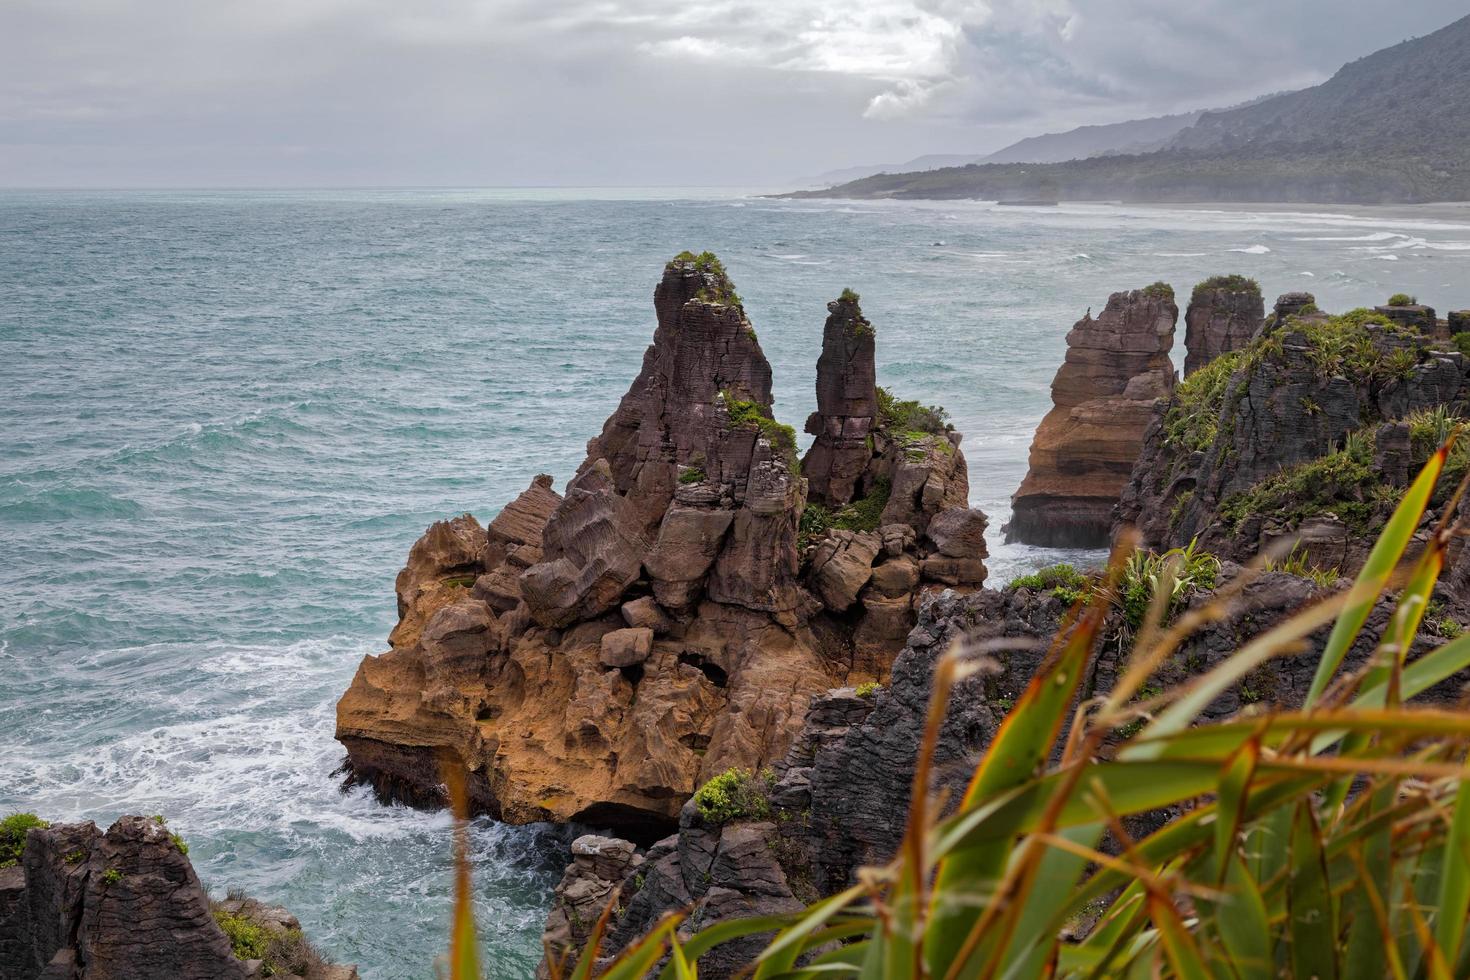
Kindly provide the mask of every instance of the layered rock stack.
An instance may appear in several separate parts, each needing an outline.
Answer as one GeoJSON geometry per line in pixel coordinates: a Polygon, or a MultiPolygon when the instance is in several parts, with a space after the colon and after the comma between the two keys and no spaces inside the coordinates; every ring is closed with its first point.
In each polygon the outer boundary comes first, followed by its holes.
{"type": "Polygon", "coordinates": [[[648,841],[674,827],[681,805],[701,782],[731,766],[757,767],[781,759],[812,694],[840,683],[882,678],[913,622],[916,599],[925,582],[974,587],[984,581],[984,515],[967,506],[968,483],[957,432],[893,432],[878,423],[871,330],[852,296],[832,303],[818,384],[822,440],[809,459],[826,503],[803,518],[807,483],[798,469],[793,431],[771,418],[771,369],[718,259],[684,254],[669,263],[654,296],[659,325],[636,378],[561,496],[540,476],[485,529],[468,515],[434,525],[414,547],[398,582],[400,620],[387,654],[366,658],[338,707],[338,737],[347,749],[347,781],[369,783],[381,797],[425,806],[439,804],[443,765],[465,770],[474,808],[511,822],[579,821],[648,841]]]}
{"type": "MultiPolygon", "coordinates": [[[[313,955],[307,968],[237,958],[184,851],[159,818],[121,817],[104,833],[91,822],[37,828],[29,831],[19,865],[0,869],[0,977],[11,980],[242,980],[271,975],[287,980],[305,975],[308,980],[357,980],[355,968],[326,964],[313,955]]],[[[229,913],[260,927],[266,935],[294,933],[293,945],[302,948],[299,923],[284,910],[243,899],[229,913]]]]}
{"type": "Polygon", "coordinates": [[[857,295],[848,290],[837,300],[828,304],[829,315],[824,326],[822,351],[817,364],[817,411],[807,419],[806,431],[816,437],[802,464],[803,475],[809,480],[809,499],[832,507],[850,503],[872,455],[872,434],[878,415],[874,329],[862,314],[857,295]]]}
{"type": "Polygon", "coordinates": [[[1279,315],[1224,375],[1189,377],[1147,432],[1142,453],[1116,510],[1117,525],[1138,527],[1146,547],[1162,550],[1195,542],[1216,555],[1244,561],[1278,539],[1296,539],[1302,559],[1315,567],[1352,572],[1362,564],[1397,496],[1433,450],[1432,438],[1412,439],[1409,417],[1439,408],[1450,418],[1462,416],[1470,389],[1470,359],[1425,335],[1418,325],[1405,325],[1378,311],[1355,311],[1350,317],[1334,318],[1290,294],[1277,302],[1279,315]],[[1334,453],[1338,465],[1308,470],[1334,453]]]}
{"type": "Polygon", "coordinates": [[[1460,310],[1447,313],[1446,325],[1448,332],[1452,338],[1459,333],[1470,332],[1470,310],[1460,310]]]}
{"type": "Polygon", "coordinates": [[[1415,330],[1428,337],[1440,340],[1448,340],[1452,334],[1451,330],[1441,326],[1434,308],[1414,301],[1404,302],[1401,298],[1399,302],[1376,307],[1375,312],[1379,313],[1396,323],[1415,330]]]}
{"type": "Polygon", "coordinates": [[[1201,282],[1194,290],[1185,316],[1186,326],[1184,375],[1188,376],[1222,354],[1244,347],[1261,327],[1265,317],[1263,301],[1259,286],[1253,281],[1240,276],[1220,276],[1201,282]]]}
{"type": "Polygon", "coordinates": [[[862,315],[858,296],[849,289],[829,306],[816,384],[818,410],[807,420],[807,431],[817,436],[803,463],[811,500],[807,522],[820,513],[831,525],[807,550],[807,585],[825,607],[824,636],[850,638],[852,678],[881,679],[914,623],[918,595],[923,588],[938,585],[969,590],[982,585],[986,576],[985,514],[968,506],[968,477],[959,434],[946,424],[942,410],[896,399],[876,385],[874,326],[862,315]]]}
{"type": "Polygon", "coordinates": [[[1013,498],[1013,518],[1006,527],[1007,540],[1054,547],[1097,547],[1108,541],[1113,509],[1131,474],[1156,404],[1171,394],[1176,380],[1169,354],[1178,313],[1171,288],[1157,283],[1147,289],[1113,293],[1100,317],[1084,316],[1067,335],[1067,355],[1052,384],[1053,407],[1038,427],[1030,452],[1030,469],[1013,498]]]}

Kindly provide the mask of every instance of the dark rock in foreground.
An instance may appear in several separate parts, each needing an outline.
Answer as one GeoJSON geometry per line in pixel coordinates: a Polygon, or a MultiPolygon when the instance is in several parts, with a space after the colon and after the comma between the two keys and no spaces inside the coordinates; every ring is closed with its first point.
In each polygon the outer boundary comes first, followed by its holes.
{"type": "MultiPolygon", "coordinates": [[[[263,962],[238,960],[187,857],[159,819],[123,816],[104,833],[90,822],[30,830],[20,864],[0,870],[0,980],[249,980],[263,975],[263,962]]],[[[299,924],[283,910],[239,901],[236,913],[267,932],[293,933],[300,942],[299,924]]],[[[356,980],[356,969],[319,963],[303,980],[356,980]]]]}

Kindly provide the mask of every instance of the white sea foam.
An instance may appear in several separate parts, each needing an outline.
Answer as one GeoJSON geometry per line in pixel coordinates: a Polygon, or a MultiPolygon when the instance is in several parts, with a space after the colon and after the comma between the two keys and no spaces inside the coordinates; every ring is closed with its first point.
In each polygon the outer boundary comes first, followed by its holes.
{"type": "Polygon", "coordinates": [[[1258,244],[1242,247],[1231,248],[1227,251],[1248,254],[1266,254],[1271,252],[1270,248],[1264,245],[1258,244]]]}

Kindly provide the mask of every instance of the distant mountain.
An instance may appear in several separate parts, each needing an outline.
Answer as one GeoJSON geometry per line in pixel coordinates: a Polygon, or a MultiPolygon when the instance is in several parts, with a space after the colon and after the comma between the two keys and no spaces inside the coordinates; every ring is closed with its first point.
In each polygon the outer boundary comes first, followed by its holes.
{"type": "Polygon", "coordinates": [[[1101,125],[1082,126],[1068,131],[1026,138],[973,162],[994,163],[1052,163],[1087,158],[1107,154],[1147,152],[1161,148],[1181,131],[1194,124],[1204,113],[1193,112],[1101,125]]]}
{"type": "Polygon", "coordinates": [[[989,162],[916,173],[888,173],[870,176],[820,193],[827,196],[1003,199],[1038,195],[1071,200],[1208,201],[1324,203],[1403,203],[1470,199],[1470,16],[1431,34],[1392,46],[1343,67],[1328,81],[1309,89],[1273,96],[1238,108],[1202,113],[1193,125],[1180,128],[1161,149],[1048,163],[989,162]]]}
{"type": "Polygon", "coordinates": [[[1170,148],[1200,151],[1231,150],[1253,146],[1292,145],[1341,146],[1394,150],[1421,144],[1437,145],[1463,155],[1470,140],[1470,16],[1426,36],[1397,44],[1344,66],[1331,79],[1315,87],[1278,96],[1235,109],[1204,113],[1194,126],[1179,133],[1168,143],[1170,148]]]}
{"type": "Polygon", "coordinates": [[[809,186],[828,187],[883,173],[920,172],[965,165],[983,160],[983,155],[930,154],[917,157],[901,164],[862,165],[829,171],[799,182],[809,186]]]}

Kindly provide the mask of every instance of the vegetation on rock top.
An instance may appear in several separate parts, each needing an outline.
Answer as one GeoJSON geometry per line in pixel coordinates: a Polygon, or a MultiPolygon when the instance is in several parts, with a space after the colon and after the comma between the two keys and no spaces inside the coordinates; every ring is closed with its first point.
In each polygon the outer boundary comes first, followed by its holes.
{"type": "Polygon", "coordinates": [[[796,435],[793,427],[778,422],[767,414],[767,410],[757,402],[736,399],[726,391],[719,393],[729,417],[729,426],[737,428],[754,426],[787,461],[793,470],[797,469],[796,454],[796,435]]]}
{"type": "Polygon", "coordinates": [[[1258,282],[1254,279],[1238,274],[1215,275],[1202,281],[1195,286],[1192,293],[1192,300],[1198,300],[1203,293],[1215,290],[1224,290],[1230,292],[1245,292],[1260,295],[1261,290],[1258,282]]]}
{"type": "Polygon", "coordinates": [[[1405,293],[1396,293],[1389,298],[1386,305],[1390,307],[1400,307],[1417,305],[1418,301],[1416,297],[1405,293]]]}
{"type": "Polygon", "coordinates": [[[1172,301],[1174,298],[1174,291],[1171,285],[1162,281],[1157,281],[1139,290],[1147,297],[1172,301]]]}
{"type": "Polygon", "coordinates": [[[46,829],[50,824],[31,813],[17,812],[0,819],[0,868],[12,866],[18,863],[25,847],[27,832],[32,829],[46,829]]]}
{"type": "Polygon", "coordinates": [[[743,303],[735,289],[722,262],[714,253],[707,250],[697,255],[687,250],[676,255],[665,267],[670,269],[676,265],[689,265],[703,277],[704,283],[696,294],[696,298],[702,301],[730,306],[739,306],[743,303]]]}

